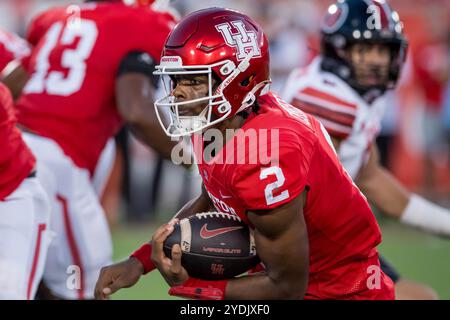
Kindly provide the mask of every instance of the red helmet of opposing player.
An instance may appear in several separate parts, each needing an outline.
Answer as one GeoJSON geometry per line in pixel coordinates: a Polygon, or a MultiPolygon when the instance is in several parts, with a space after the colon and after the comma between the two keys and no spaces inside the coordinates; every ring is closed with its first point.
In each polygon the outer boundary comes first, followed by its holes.
{"type": "Polygon", "coordinates": [[[154,103],[158,117],[164,129],[169,136],[183,136],[199,131],[233,116],[254,104],[256,98],[264,90],[268,90],[269,78],[269,61],[268,40],[260,27],[246,15],[232,10],[220,8],[210,8],[195,12],[187,16],[177,24],[168,37],[163,52],[160,64],[156,68],[155,74],[168,78],[180,75],[202,74],[208,77],[208,95],[197,99],[178,102],[172,92],[174,86],[162,80],[167,94],[154,103]],[[193,116],[186,116],[180,115],[179,109],[195,103],[202,103],[206,105],[200,114],[193,116]],[[164,111],[168,111],[169,117],[168,123],[162,120],[164,111]]]}

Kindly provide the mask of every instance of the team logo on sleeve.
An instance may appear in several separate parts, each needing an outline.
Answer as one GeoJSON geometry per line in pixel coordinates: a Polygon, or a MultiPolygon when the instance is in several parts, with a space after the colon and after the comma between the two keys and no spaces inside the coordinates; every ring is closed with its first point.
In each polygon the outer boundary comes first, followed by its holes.
{"type": "Polygon", "coordinates": [[[261,57],[261,52],[257,42],[257,36],[256,32],[247,30],[242,20],[237,20],[230,23],[225,23],[216,25],[216,29],[221,33],[224,38],[227,45],[231,47],[235,47],[237,52],[237,58],[239,61],[245,58],[249,52],[253,51],[253,57],[261,57]],[[235,32],[231,31],[234,27],[235,32]]]}

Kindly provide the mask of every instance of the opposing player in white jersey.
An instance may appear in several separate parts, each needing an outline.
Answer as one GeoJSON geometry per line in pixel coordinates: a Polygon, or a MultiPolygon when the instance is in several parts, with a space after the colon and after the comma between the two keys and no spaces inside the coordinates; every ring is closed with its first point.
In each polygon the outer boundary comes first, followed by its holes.
{"type": "MultiPolygon", "coordinates": [[[[375,139],[380,130],[383,114],[388,106],[384,95],[386,91],[395,87],[400,71],[405,59],[407,44],[404,38],[399,16],[384,1],[360,0],[344,0],[330,6],[323,23],[321,35],[321,54],[307,68],[294,70],[290,75],[282,94],[285,100],[320,120],[332,137],[340,159],[346,169],[370,201],[385,214],[398,219],[404,223],[439,235],[450,236],[450,211],[433,204],[415,194],[408,192],[379,162],[375,139]]],[[[401,299],[431,299],[437,295],[429,288],[403,279],[383,260],[385,270],[396,283],[396,298],[401,299]]]]}

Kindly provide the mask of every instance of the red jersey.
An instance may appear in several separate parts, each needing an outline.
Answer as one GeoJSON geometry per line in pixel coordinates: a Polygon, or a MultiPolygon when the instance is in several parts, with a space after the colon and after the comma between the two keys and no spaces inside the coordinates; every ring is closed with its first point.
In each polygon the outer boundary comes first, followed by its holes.
{"type": "Polygon", "coordinates": [[[13,103],[11,95],[8,89],[4,85],[0,83],[0,144],[1,148],[0,155],[0,201],[2,201],[16,189],[31,172],[35,165],[35,159],[23,140],[20,132],[16,127],[16,119],[14,113],[13,103]]]}
{"type": "Polygon", "coordinates": [[[23,94],[17,103],[19,123],[39,135],[53,139],[74,162],[79,167],[89,169],[92,173],[106,141],[117,132],[122,125],[122,120],[117,110],[115,98],[115,80],[121,62],[129,53],[138,51],[147,53],[158,62],[166,38],[175,22],[169,14],[154,11],[148,8],[134,8],[121,3],[86,3],[79,6],[79,13],[64,7],[52,9],[42,14],[32,23],[28,36],[29,42],[37,45],[31,55],[29,69],[32,75],[24,89],[23,94]]]}
{"type": "Polygon", "coordinates": [[[29,44],[23,39],[12,33],[7,32],[0,29],[0,72],[4,70],[4,69],[11,61],[23,59],[29,55],[31,50],[29,44]]]}
{"type": "MultiPolygon", "coordinates": [[[[199,160],[199,171],[202,176],[204,185],[217,210],[223,212],[237,215],[247,223],[246,211],[273,209],[292,200],[307,189],[306,204],[303,211],[308,233],[310,259],[309,278],[306,299],[394,299],[393,283],[380,269],[376,246],[381,242],[381,233],[374,216],[365,198],[352,181],[341,165],[323,126],[311,116],[304,113],[269,93],[258,98],[260,109],[258,113],[250,115],[243,126],[210,162],[199,160]],[[379,277],[375,290],[371,284],[370,277],[375,269],[379,277]],[[269,164],[268,159],[276,160],[269,164]]],[[[194,143],[197,159],[203,159],[199,153],[202,148],[201,136],[195,135],[194,143]]]]}

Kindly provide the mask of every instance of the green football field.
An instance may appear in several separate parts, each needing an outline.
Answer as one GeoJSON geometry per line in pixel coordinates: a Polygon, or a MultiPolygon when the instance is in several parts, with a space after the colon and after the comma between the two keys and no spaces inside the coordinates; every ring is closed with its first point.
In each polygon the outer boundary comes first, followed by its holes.
{"type": "MultiPolygon", "coordinates": [[[[379,221],[384,235],[380,251],[400,272],[406,278],[428,284],[436,290],[442,299],[450,299],[450,240],[442,239],[416,231],[387,219],[379,221]]],[[[122,290],[114,295],[112,299],[174,299],[167,294],[168,287],[156,271],[141,278],[137,285],[131,288],[122,290]]],[[[148,226],[133,226],[114,228],[113,235],[115,253],[114,257],[116,261],[123,259],[143,242],[148,240],[152,233],[154,227],[148,226]]]]}

